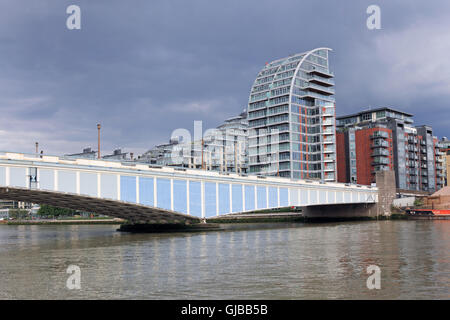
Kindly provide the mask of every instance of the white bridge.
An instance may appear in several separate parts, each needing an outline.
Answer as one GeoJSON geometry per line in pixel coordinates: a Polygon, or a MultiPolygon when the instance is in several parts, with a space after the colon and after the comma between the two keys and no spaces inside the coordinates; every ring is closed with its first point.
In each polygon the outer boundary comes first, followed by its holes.
{"type": "Polygon", "coordinates": [[[251,176],[242,176],[235,174],[223,174],[211,171],[165,167],[155,167],[144,163],[80,159],[64,157],[31,155],[5,152],[0,154],[0,199],[8,199],[56,206],[97,213],[125,219],[137,223],[162,223],[183,222],[215,217],[232,213],[240,213],[273,208],[296,206],[305,207],[321,205],[354,204],[372,204],[378,202],[378,189],[374,187],[361,186],[306,180],[291,180],[287,178],[251,176]]]}

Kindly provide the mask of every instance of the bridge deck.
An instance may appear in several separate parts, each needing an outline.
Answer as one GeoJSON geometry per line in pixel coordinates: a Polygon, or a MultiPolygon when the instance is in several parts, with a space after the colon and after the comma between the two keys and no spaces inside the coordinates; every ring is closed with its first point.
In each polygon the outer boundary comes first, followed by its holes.
{"type": "Polygon", "coordinates": [[[374,203],[378,201],[378,189],[373,187],[349,185],[338,183],[309,180],[292,180],[287,178],[273,177],[246,176],[191,169],[179,169],[170,167],[156,168],[144,163],[137,163],[97,160],[65,158],[7,153],[0,153],[0,186],[3,190],[0,198],[46,204],[102,213],[112,216],[140,222],[152,219],[188,221],[214,217],[232,213],[242,213],[282,207],[354,203],[374,203]]]}

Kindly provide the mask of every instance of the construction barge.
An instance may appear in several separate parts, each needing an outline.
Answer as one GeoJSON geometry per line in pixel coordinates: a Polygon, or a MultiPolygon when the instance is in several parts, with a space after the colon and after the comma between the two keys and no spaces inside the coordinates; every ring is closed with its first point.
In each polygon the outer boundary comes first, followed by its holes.
{"type": "Polygon", "coordinates": [[[431,220],[438,219],[450,219],[450,210],[427,209],[407,209],[406,212],[408,218],[415,219],[427,219],[431,220]]]}

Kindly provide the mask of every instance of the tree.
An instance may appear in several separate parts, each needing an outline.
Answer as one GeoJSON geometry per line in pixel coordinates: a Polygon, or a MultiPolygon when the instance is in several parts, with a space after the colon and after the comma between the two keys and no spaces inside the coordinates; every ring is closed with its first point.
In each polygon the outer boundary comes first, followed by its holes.
{"type": "Polygon", "coordinates": [[[24,219],[28,217],[28,213],[30,213],[26,210],[20,209],[10,209],[9,212],[9,217],[15,219],[24,219]]]}
{"type": "Polygon", "coordinates": [[[73,216],[76,212],[77,211],[65,208],[54,207],[49,205],[42,204],[37,214],[40,216],[49,216],[53,217],[68,216],[73,216]]]}

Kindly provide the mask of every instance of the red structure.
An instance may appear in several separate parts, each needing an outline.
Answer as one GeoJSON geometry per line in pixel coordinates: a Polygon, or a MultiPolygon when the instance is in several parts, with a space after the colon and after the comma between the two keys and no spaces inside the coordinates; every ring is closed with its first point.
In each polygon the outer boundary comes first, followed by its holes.
{"type": "Polygon", "coordinates": [[[336,135],[336,146],[337,168],[337,181],[340,182],[344,183],[349,182],[349,179],[347,178],[349,174],[347,171],[346,140],[346,134],[343,132],[337,132],[336,135]]]}
{"type": "Polygon", "coordinates": [[[384,171],[393,170],[394,166],[392,132],[390,129],[382,127],[362,128],[357,127],[338,132],[336,137],[337,149],[338,182],[351,183],[355,183],[363,185],[370,185],[375,182],[375,173],[378,171],[384,171]]]}

